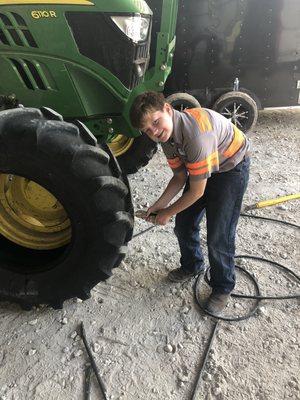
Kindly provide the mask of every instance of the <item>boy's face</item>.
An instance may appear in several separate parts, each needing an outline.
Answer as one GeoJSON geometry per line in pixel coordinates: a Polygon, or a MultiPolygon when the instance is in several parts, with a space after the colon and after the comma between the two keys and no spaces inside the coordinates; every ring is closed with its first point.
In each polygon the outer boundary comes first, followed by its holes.
{"type": "Polygon", "coordinates": [[[172,120],[173,112],[172,107],[166,102],[162,111],[155,111],[150,113],[145,117],[143,125],[141,129],[149,138],[156,142],[167,142],[172,134],[173,130],[173,118],[172,120]]]}

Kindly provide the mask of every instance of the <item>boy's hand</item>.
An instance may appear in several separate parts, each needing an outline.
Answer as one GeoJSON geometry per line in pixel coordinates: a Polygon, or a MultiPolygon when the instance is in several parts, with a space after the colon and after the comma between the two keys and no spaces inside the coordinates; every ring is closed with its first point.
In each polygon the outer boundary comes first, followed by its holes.
{"type": "Polygon", "coordinates": [[[147,218],[150,217],[151,214],[158,214],[156,213],[160,210],[155,204],[151,206],[151,208],[150,206],[146,212],[146,216],[147,218]]]}
{"type": "Polygon", "coordinates": [[[158,225],[166,225],[170,220],[172,216],[167,209],[162,209],[157,212],[157,215],[155,219],[155,224],[158,225]]]}

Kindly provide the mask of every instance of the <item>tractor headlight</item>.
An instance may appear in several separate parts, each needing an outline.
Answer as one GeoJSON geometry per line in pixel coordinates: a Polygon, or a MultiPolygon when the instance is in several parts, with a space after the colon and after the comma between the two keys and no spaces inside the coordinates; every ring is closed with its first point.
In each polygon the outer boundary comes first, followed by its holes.
{"type": "Polygon", "coordinates": [[[135,42],[141,42],[146,40],[148,36],[149,29],[150,23],[150,19],[139,15],[135,15],[133,16],[117,16],[111,17],[114,23],[131,39],[135,42]]]}

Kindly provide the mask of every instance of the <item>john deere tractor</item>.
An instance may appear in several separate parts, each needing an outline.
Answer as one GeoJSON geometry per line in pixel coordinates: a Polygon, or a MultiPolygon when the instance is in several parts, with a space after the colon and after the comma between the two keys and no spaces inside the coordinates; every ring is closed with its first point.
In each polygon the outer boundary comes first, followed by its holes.
{"type": "Polygon", "coordinates": [[[146,90],[162,90],[170,70],[175,43],[177,0],[163,0],[161,26],[157,35],[156,58],[149,63],[152,12],[144,0],[0,0],[0,299],[17,302],[26,309],[42,302],[56,308],[61,308],[64,300],[74,297],[89,298],[91,287],[110,276],[113,268],[118,266],[126,253],[126,247],[132,236],[133,226],[133,209],[126,173],[134,172],[152,157],[156,147],[129,126],[129,109],[136,95],[146,90]]]}

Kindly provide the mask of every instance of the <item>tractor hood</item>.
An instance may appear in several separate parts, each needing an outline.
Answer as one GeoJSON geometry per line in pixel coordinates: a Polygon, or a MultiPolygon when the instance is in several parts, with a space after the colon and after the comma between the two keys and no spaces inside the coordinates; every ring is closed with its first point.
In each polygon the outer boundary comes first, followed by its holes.
{"type": "Polygon", "coordinates": [[[38,7],[58,5],[69,6],[75,6],[79,7],[83,6],[92,7],[94,11],[96,9],[102,12],[130,13],[138,13],[148,15],[152,15],[152,11],[144,0],[0,0],[0,6],[19,5],[34,5],[38,7]]]}

